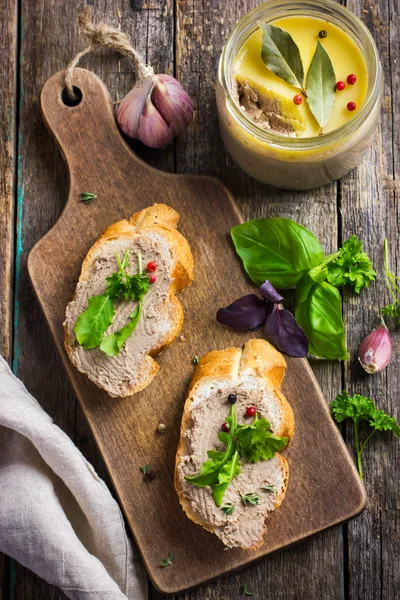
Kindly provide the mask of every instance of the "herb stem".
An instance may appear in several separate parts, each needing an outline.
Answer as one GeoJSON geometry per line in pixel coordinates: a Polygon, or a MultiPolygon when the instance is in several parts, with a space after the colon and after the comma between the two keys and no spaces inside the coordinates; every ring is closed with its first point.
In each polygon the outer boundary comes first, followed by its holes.
{"type": "Polygon", "coordinates": [[[138,272],[141,276],[142,272],[142,255],[140,251],[139,250],[137,255],[138,257],[138,272]]]}
{"type": "Polygon", "coordinates": [[[376,429],[373,429],[369,434],[361,446],[360,451],[360,457],[365,447],[374,433],[375,433],[376,429]]]}
{"type": "Polygon", "coordinates": [[[357,466],[360,477],[360,478],[363,482],[363,475],[361,459],[361,452],[359,442],[359,423],[358,418],[356,421],[355,419],[354,430],[355,442],[356,454],[357,466]]]}

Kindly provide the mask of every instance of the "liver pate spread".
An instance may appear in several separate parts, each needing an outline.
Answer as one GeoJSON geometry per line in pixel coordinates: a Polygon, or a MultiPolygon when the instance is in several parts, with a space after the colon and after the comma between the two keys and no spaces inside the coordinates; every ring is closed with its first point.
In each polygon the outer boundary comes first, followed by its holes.
{"type": "MultiPolygon", "coordinates": [[[[112,397],[128,395],[130,387],[147,378],[149,369],[143,360],[150,350],[160,345],[170,332],[174,315],[168,292],[171,281],[171,273],[174,263],[173,251],[167,240],[162,235],[153,232],[141,232],[135,237],[123,237],[105,242],[96,249],[82,281],[78,282],[74,299],[67,307],[65,325],[72,350],[71,359],[74,365],[98,385],[106,389],[112,397]],[[125,343],[119,355],[110,358],[98,348],[86,350],[79,346],[76,340],[74,329],[79,314],[87,308],[89,297],[104,294],[106,287],[106,277],[118,270],[116,255],[122,258],[126,249],[129,249],[129,266],[126,271],[135,275],[138,271],[138,250],[142,255],[142,263],[144,268],[151,260],[157,263],[156,282],[150,286],[148,293],[144,296],[142,316],[135,330],[125,343]]],[[[113,333],[128,323],[130,315],[136,306],[137,302],[121,300],[115,302],[115,316],[105,335],[113,333]]]]}
{"type": "Polygon", "coordinates": [[[248,423],[252,421],[244,416],[247,406],[254,406],[258,414],[270,421],[272,431],[274,431],[273,423],[277,416],[268,411],[265,395],[272,392],[257,390],[247,391],[240,387],[231,387],[217,390],[205,399],[193,405],[190,413],[192,426],[183,435],[182,457],[177,469],[178,475],[185,497],[190,503],[191,510],[201,523],[210,527],[227,547],[236,547],[251,548],[259,544],[265,529],[265,519],[268,512],[274,510],[274,503],[285,487],[284,477],[281,467],[281,460],[279,455],[268,461],[263,461],[253,464],[241,459],[242,473],[233,479],[224,494],[223,505],[230,502],[236,505],[236,510],[231,515],[225,515],[221,508],[215,504],[210,487],[202,488],[197,487],[184,480],[185,476],[199,473],[202,463],[207,460],[207,450],[223,450],[224,446],[217,439],[222,424],[230,413],[230,404],[226,401],[229,393],[237,393],[236,412],[238,423],[248,423]],[[254,492],[260,495],[259,505],[242,504],[241,495],[254,492]],[[261,488],[267,485],[273,485],[274,491],[266,491],[261,488]]]}

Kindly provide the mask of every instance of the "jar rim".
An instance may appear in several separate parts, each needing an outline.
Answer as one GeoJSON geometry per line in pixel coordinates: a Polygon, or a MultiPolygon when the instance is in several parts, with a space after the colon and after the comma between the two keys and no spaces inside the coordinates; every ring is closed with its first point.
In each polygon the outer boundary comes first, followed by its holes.
{"type": "MultiPolygon", "coordinates": [[[[224,46],[219,65],[219,78],[225,93],[231,114],[250,135],[278,148],[285,149],[308,149],[326,145],[354,132],[370,114],[379,98],[383,74],[377,48],[371,33],[361,20],[348,9],[340,4],[333,0],[267,0],[246,14],[237,24],[229,36],[224,46]],[[337,128],[321,136],[299,137],[293,137],[285,136],[262,129],[256,124],[241,110],[232,95],[231,69],[230,60],[236,56],[238,50],[244,41],[257,28],[257,22],[264,19],[273,20],[279,18],[276,13],[291,10],[290,14],[306,14],[311,11],[316,18],[322,18],[329,21],[329,15],[333,24],[344,27],[347,34],[356,42],[354,38],[354,32],[364,37],[366,49],[361,49],[365,60],[370,59],[370,63],[367,67],[370,80],[366,98],[360,110],[351,120],[337,128]],[[354,28],[349,31],[349,25],[354,28]]],[[[282,18],[290,15],[278,15],[282,18]]]]}

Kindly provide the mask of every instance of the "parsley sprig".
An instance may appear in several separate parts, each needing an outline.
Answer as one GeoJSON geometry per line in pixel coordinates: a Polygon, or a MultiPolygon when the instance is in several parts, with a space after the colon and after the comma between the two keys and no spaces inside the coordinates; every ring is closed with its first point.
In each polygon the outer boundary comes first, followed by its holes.
{"type": "Polygon", "coordinates": [[[270,423],[264,418],[259,418],[256,412],[253,422],[249,424],[237,424],[236,413],[236,405],[232,404],[230,416],[226,420],[229,426],[229,432],[220,432],[218,438],[226,446],[224,451],[211,450],[207,452],[208,460],[203,463],[199,474],[185,477],[187,481],[193,485],[204,488],[209,485],[213,491],[213,497],[217,506],[221,506],[224,494],[231,481],[241,473],[241,457],[252,463],[273,458],[275,453],[283,449],[288,444],[288,439],[273,435],[270,429],[270,423]]]}
{"type": "Polygon", "coordinates": [[[395,318],[397,323],[400,324],[400,288],[399,286],[400,278],[390,271],[389,266],[389,262],[388,243],[386,238],[384,241],[384,262],[385,276],[388,289],[393,300],[393,303],[385,306],[381,309],[381,313],[386,316],[389,316],[395,318]]]}
{"type": "Polygon", "coordinates": [[[105,294],[89,297],[87,309],[79,315],[74,330],[78,343],[86,350],[100,346],[101,350],[110,356],[116,356],[121,350],[125,342],[135,329],[141,317],[143,306],[143,299],[149,288],[150,283],[149,276],[142,272],[141,255],[138,251],[138,273],[134,275],[129,275],[126,270],[129,266],[129,250],[125,250],[122,262],[117,254],[118,270],[106,278],[106,289],[105,294]],[[114,302],[119,299],[130,300],[138,303],[131,315],[127,324],[118,331],[104,338],[105,332],[112,322],[115,312],[114,302]]]}
{"type": "Polygon", "coordinates": [[[363,475],[361,459],[362,453],[373,434],[377,431],[391,431],[398,437],[400,437],[400,427],[397,423],[396,419],[383,411],[378,409],[372,399],[356,394],[352,398],[346,391],[342,391],[331,403],[331,410],[338,424],[346,419],[353,419],[357,467],[361,480],[363,480],[363,475]],[[371,431],[362,443],[360,442],[359,427],[361,421],[368,422],[371,431]]]}
{"type": "Polygon", "coordinates": [[[347,285],[354,287],[356,294],[360,293],[361,289],[368,287],[371,282],[375,280],[376,274],[371,261],[366,253],[362,251],[363,243],[357,239],[356,235],[352,235],[342,246],[337,252],[326,257],[322,263],[310,271],[311,278],[318,282],[326,281],[335,287],[339,289],[347,285]]]}

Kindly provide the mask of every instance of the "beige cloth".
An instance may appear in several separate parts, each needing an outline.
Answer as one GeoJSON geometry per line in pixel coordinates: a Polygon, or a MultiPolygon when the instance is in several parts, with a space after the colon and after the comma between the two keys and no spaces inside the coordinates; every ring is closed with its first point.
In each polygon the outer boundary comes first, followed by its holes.
{"type": "Polygon", "coordinates": [[[145,573],[136,552],[127,536],[121,511],[104,483],[68,437],[58,428],[17,378],[13,375],[4,359],[0,355],[0,551],[6,553],[50,583],[59,586],[69,598],[80,600],[144,600],[148,597],[145,573]]]}

